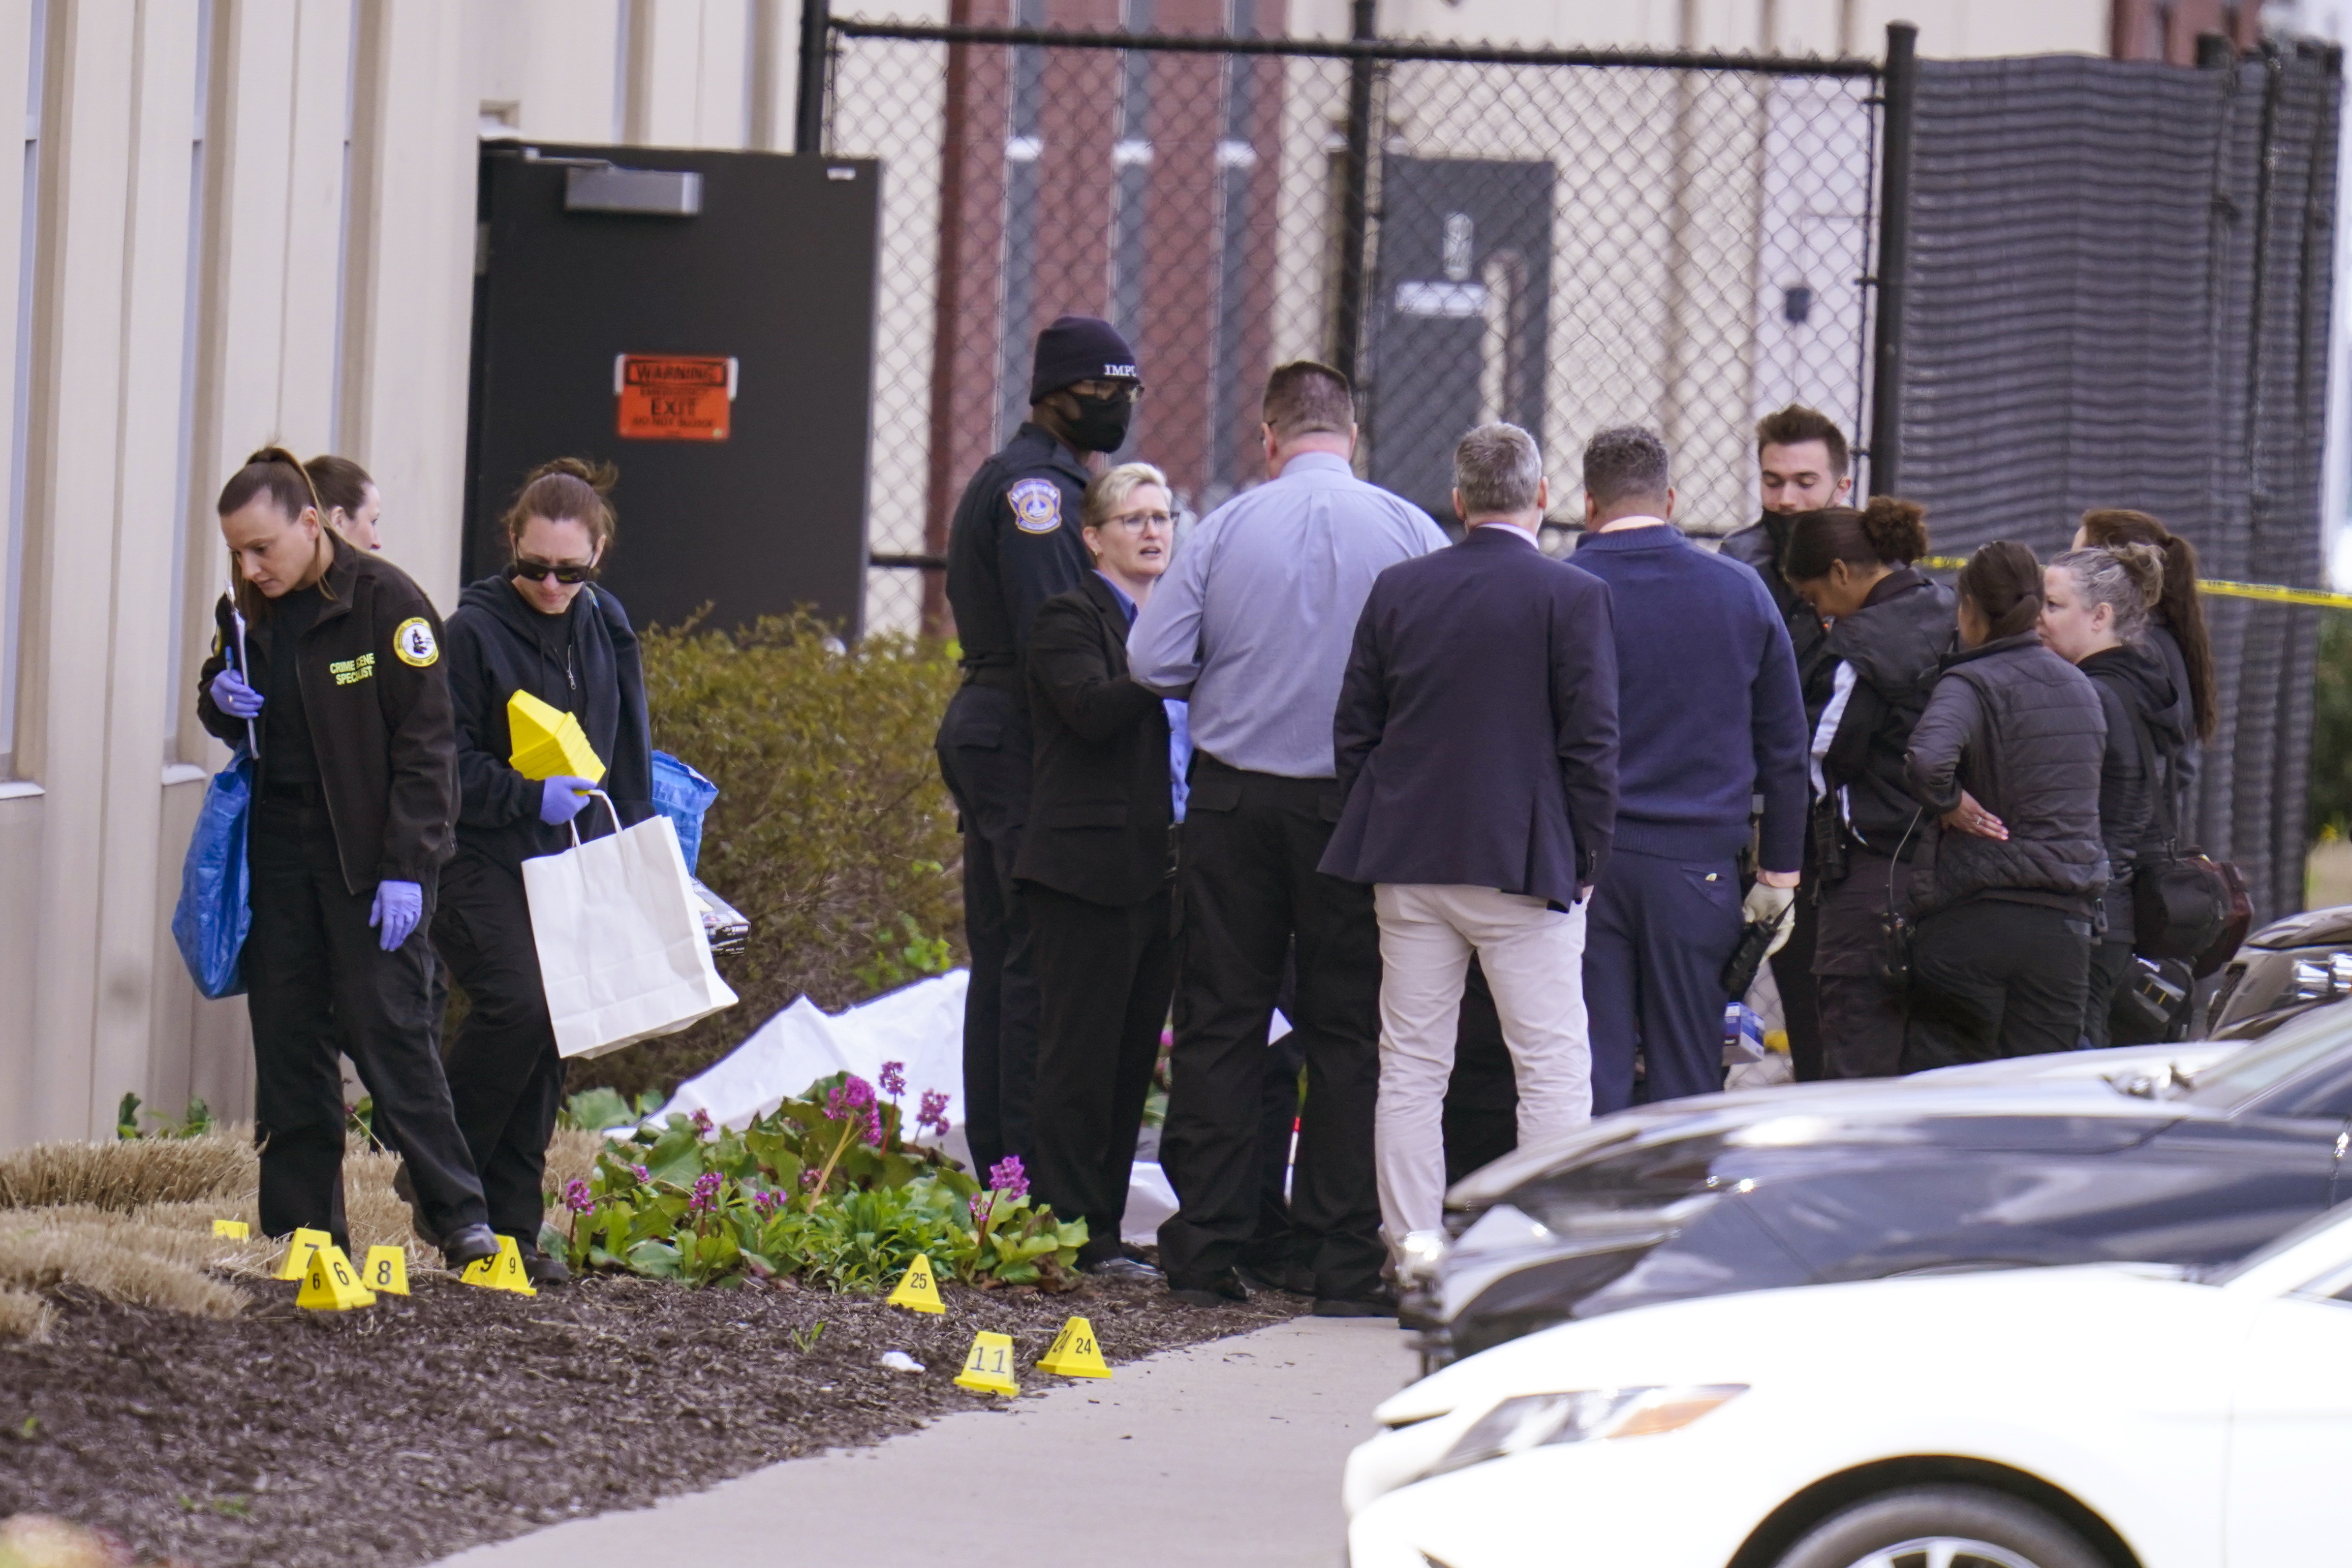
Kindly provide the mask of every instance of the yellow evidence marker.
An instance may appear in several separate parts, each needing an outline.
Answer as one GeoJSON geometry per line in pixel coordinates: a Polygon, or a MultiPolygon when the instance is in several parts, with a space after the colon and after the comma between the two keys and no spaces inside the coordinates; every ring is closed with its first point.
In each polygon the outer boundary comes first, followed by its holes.
{"type": "Polygon", "coordinates": [[[379,1244],[370,1249],[362,1272],[363,1287],[374,1292],[410,1295],[405,1269],[406,1255],[404,1248],[379,1244]]]}
{"type": "Polygon", "coordinates": [[[331,1242],[312,1251],[303,1284],[296,1301],[298,1307],[315,1310],[341,1311],[373,1306],[377,1298],[360,1282],[347,1257],[331,1242]]]}
{"type": "Polygon", "coordinates": [[[299,1227],[292,1234],[285,1255],[274,1278],[282,1281],[305,1280],[312,1254],[320,1249],[333,1247],[331,1236],[324,1231],[299,1227]]]}
{"type": "Polygon", "coordinates": [[[975,1391],[1017,1396],[1019,1388],[1012,1374],[1013,1342],[1007,1334],[982,1331],[977,1333],[961,1371],[953,1381],[959,1386],[975,1391]]]}
{"type": "Polygon", "coordinates": [[[212,1223],[215,1238],[241,1240],[249,1239],[250,1230],[247,1221],[215,1218],[212,1223]]]}
{"type": "Polygon", "coordinates": [[[526,779],[539,780],[562,775],[601,781],[606,770],[604,762],[596,757],[576,716],[560,711],[527,692],[518,691],[509,699],[508,713],[512,747],[510,765],[526,779]]]}
{"type": "Polygon", "coordinates": [[[1066,1377],[1108,1378],[1113,1375],[1101,1356],[1098,1343],[1088,1320],[1081,1315],[1069,1318],[1045,1356],[1037,1364],[1039,1370],[1066,1377]]]}
{"type": "Polygon", "coordinates": [[[537,1291],[530,1285],[514,1238],[500,1234],[499,1252],[491,1258],[478,1260],[467,1266],[460,1277],[463,1283],[535,1297],[537,1291]]]}
{"type": "Polygon", "coordinates": [[[945,1312],[931,1267],[926,1255],[918,1255],[885,1303],[922,1313],[940,1314],[945,1312]]]}

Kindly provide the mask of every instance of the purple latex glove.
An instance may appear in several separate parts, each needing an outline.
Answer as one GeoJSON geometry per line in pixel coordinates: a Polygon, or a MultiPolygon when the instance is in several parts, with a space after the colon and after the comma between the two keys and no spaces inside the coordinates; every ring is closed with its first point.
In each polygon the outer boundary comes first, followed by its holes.
{"type": "Polygon", "coordinates": [[[368,924],[380,929],[380,947],[387,953],[397,949],[415,929],[423,911],[423,889],[418,883],[388,879],[378,883],[368,924]]]}
{"type": "Polygon", "coordinates": [[[235,668],[225,668],[211,683],[210,693],[215,704],[222,711],[237,719],[249,720],[257,716],[263,709],[265,698],[251,687],[235,668]]]}
{"type": "Polygon", "coordinates": [[[544,779],[539,814],[541,821],[549,826],[561,825],[569,821],[585,806],[595,785],[590,779],[570,776],[556,776],[544,779]]]}

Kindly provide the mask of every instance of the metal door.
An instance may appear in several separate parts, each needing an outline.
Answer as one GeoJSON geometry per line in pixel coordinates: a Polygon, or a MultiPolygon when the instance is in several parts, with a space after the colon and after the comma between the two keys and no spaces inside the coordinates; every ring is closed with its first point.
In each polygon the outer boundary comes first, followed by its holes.
{"type": "Polygon", "coordinates": [[[708,604],[710,624],[727,629],[805,604],[854,638],[863,624],[879,164],[867,161],[753,153],[503,144],[486,148],[481,162],[465,567],[469,580],[496,570],[507,557],[499,519],[530,468],[559,455],[613,461],[621,474],[614,497],[620,531],[604,579],[637,623],[677,624],[708,604]]]}
{"type": "Polygon", "coordinates": [[[1383,162],[1369,407],[1370,477],[1451,523],[1453,451],[1461,436],[1479,423],[1506,420],[1543,439],[1554,170],[1549,162],[1421,159],[1391,155],[1383,162]]]}

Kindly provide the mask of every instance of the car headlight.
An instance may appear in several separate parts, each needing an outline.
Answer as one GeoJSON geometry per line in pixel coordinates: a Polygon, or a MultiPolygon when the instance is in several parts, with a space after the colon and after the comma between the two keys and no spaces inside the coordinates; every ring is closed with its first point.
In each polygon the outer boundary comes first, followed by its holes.
{"type": "Polygon", "coordinates": [[[1544,1446],[1656,1434],[1679,1429],[1746,1391],[1747,1385],[1636,1387],[1532,1395],[1507,1398],[1471,1426],[1429,1473],[1433,1476],[1544,1446]]]}

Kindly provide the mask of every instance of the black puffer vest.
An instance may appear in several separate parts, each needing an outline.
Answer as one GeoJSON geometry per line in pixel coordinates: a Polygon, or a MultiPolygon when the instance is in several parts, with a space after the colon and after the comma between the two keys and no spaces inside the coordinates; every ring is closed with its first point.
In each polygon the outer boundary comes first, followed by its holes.
{"type": "Polygon", "coordinates": [[[1936,817],[1952,809],[1964,789],[2006,826],[2005,841],[1940,830],[1930,847],[1932,864],[1913,881],[1914,909],[1921,915],[1982,894],[2027,894],[2029,902],[2061,904],[2090,913],[2109,875],[2098,807],[2106,723],[2101,698],[2089,678],[2028,632],[1989,642],[1949,660],[1912,736],[1906,766],[1912,794],[1936,817]]]}
{"type": "Polygon", "coordinates": [[[1906,566],[1881,581],[1861,610],[1836,622],[1828,637],[1828,651],[1854,671],[1855,685],[1836,735],[1823,759],[1823,775],[1831,787],[1845,789],[1846,821],[1863,845],[1888,856],[1902,846],[1908,860],[1922,843],[1919,806],[1907,787],[1904,758],[1913,731],[1956,638],[1953,592],[1906,566]]]}

